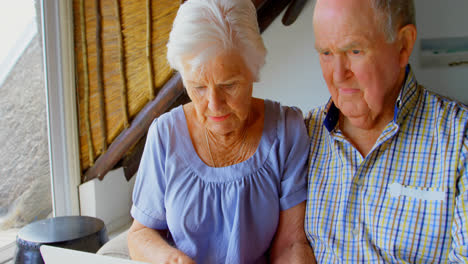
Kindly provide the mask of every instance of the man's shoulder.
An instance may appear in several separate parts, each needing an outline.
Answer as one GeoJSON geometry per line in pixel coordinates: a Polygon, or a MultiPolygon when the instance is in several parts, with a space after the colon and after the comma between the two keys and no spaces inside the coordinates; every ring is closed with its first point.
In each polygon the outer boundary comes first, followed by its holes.
{"type": "Polygon", "coordinates": [[[441,118],[451,120],[463,120],[468,121],[468,106],[465,104],[456,100],[442,95],[432,91],[430,91],[422,87],[424,90],[426,100],[425,101],[425,105],[434,112],[441,118]]]}
{"type": "Polygon", "coordinates": [[[323,128],[323,123],[325,120],[327,113],[328,104],[326,104],[311,109],[307,114],[305,118],[305,124],[310,136],[316,131],[323,128]]]}

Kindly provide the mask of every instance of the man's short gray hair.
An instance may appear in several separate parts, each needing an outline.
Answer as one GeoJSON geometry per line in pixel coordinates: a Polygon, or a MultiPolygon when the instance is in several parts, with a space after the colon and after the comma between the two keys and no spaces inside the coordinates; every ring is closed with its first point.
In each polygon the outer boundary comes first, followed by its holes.
{"type": "Polygon", "coordinates": [[[171,67],[176,70],[182,73],[183,69],[182,62],[190,64],[193,70],[203,69],[203,64],[222,52],[235,50],[239,52],[245,63],[251,72],[255,80],[258,80],[260,70],[265,63],[266,49],[260,34],[257,19],[255,7],[251,0],[189,0],[180,6],[172,28],[167,46],[167,58],[171,67]]]}
{"type": "Polygon", "coordinates": [[[411,24],[416,25],[415,11],[414,2],[413,0],[371,0],[373,7],[376,11],[377,18],[381,23],[382,28],[386,36],[387,41],[391,42],[395,41],[397,34],[398,30],[402,27],[411,24]]]}

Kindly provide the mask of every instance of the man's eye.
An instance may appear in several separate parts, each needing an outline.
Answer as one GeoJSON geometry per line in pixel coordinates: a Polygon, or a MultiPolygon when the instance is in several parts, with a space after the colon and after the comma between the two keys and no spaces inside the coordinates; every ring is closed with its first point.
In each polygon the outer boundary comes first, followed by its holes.
{"type": "Polygon", "coordinates": [[[326,51],[322,53],[323,55],[327,56],[331,54],[331,52],[327,51],[326,51]]]}
{"type": "Polygon", "coordinates": [[[357,55],[358,54],[362,53],[361,52],[360,50],[352,50],[352,53],[357,55]]]}

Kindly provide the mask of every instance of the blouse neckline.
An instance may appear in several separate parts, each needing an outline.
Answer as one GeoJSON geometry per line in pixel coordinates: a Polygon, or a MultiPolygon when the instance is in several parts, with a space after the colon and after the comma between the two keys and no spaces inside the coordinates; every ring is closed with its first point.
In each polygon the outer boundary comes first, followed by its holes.
{"type": "Polygon", "coordinates": [[[239,163],[224,167],[212,167],[203,162],[196,151],[191,139],[189,132],[185,113],[182,106],[179,106],[177,115],[183,124],[180,131],[181,133],[180,139],[186,151],[184,153],[180,153],[179,156],[183,156],[189,168],[194,171],[197,176],[208,182],[228,182],[242,179],[244,177],[253,173],[262,167],[266,160],[273,144],[276,133],[276,129],[274,117],[278,115],[277,110],[273,106],[274,102],[264,99],[264,120],[263,129],[260,141],[254,154],[246,160],[239,163]]]}

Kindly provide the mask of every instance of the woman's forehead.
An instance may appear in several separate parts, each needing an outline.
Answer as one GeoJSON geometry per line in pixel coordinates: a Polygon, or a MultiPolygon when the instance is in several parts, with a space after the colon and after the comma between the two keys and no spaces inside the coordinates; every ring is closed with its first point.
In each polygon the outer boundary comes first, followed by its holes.
{"type": "Polygon", "coordinates": [[[239,79],[248,77],[248,69],[240,55],[236,53],[224,53],[216,56],[212,59],[201,65],[197,68],[193,70],[190,63],[183,61],[184,72],[183,76],[186,81],[198,82],[201,81],[206,80],[225,81],[231,79],[239,79]]]}

